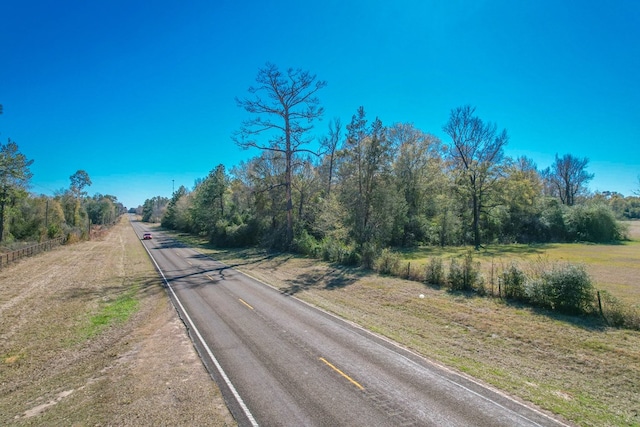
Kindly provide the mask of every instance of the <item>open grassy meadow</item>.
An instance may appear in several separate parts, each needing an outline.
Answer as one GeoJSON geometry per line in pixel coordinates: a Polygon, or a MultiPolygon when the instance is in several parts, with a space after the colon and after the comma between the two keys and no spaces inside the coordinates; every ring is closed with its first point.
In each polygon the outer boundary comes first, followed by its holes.
{"type": "MultiPolygon", "coordinates": [[[[583,426],[640,426],[640,332],[607,327],[598,318],[561,315],[507,302],[497,298],[486,298],[453,293],[417,282],[382,276],[360,269],[349,268],[288,254],[269,254],[258,250],[232,251],[212,249],[202,242],[183,236],[206,253],[279,289],[391,339],[423,356],[456,370],[563,417],[568,423],[583,426]]],[[[524,263],[584,262],[598,289],[607,289],[630,304],[637,304],[640,296],[640,247],[638,223],[633,223],[631,229],[635,240],[616,245],[559,245],[489,247],[475,255],[475,259],[481,261],[486,275],[491,273],[491,266],[514,261],[524,263]]],[[[423,249],[402,254],[413,270],[433,256],[450,257],[466,253],[469,248],[423,249]]]]}
{"type": "Polygon", "coordinates": [[[612,295],[630,305],[640,306],[640,221],[628,221],[629,235],[631,240],[616,244],[569,244],[509,245],[489,245],[478,251],[473,251],[469,248],[423,248],[403,253],[403,258],[412,265],[412,269],[423,269],[431,257],[440,257],[447,267],[451,258],[462,256],[471,251],[475,261],[480,262],[486,284],[490,289],[492,284],[497,291],[497,273],[511,263],[515,263],[526,271],[548,267],[555,263],[568,263],[584,265],[591,278],[596,289],[609,291],[612,295]]]}

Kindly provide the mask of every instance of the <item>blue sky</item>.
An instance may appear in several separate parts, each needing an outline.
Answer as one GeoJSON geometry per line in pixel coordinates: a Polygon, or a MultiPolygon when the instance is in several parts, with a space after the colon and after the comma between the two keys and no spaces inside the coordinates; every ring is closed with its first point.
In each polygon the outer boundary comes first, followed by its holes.
{"type": "Polygon", "coordinates": [[[469,103],[477,108],[477,115],[509,131],[508,156],[530,156],[541,169],[551,165],[556,153],[590,158],[588,170],[596,175],[590,186],[593,191],[613,190],[629,195],[640,186],[640,3],[634,0],[594,1],[427,0],[363,1],[236,1],[218,0],[181,2],[160,0],[58,1],[25,0],[0,3],[0,102],[5,107],[0,119],[0,139],[11,138],[33,163],[32,192],[48,194],[69,186],[69,177],[80,168],[88,172],[93,182],[88,193],[113,194],[127,207],[134,207],[156,195],[170,197],[174,184],[189,187],[221,163],[230,168],[257,154],[234,146],[230,136],[247,116],[233,100],[244,96],[264,63],[309,70],[329,85],[318,94],[326,114],[313,130],[319,135],[326,133],[330,118],[339,117],[345,125],[361,104],[371,120],[377,116],[387,125],[405,121],[448,142],[442,130],[452,108],[469,103]]]}

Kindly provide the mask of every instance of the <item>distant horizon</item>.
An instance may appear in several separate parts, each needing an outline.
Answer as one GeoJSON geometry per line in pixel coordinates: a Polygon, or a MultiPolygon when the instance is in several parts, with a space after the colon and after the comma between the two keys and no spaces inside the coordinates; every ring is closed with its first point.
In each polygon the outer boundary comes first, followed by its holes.
{"type": "Polygon", "coordinates": [[[320,4],[279,0],[269,3],[251,1],[240,4],[199,0],[185,4],[117,0],[105,3],[31,0],[4,5],[0,37],[11,42],[0,44],[0,55],[7,65],[0,70],[0,139],[16,141],[22,153],[32,160],[33,193],[50,195],[69,186],[69,177],[78,170],[87,171],[93,183],[87,192],[113,195],[129,209],[155,196],[170,197],[173,188],[190,187],[220,163],[229,170],[257,154],[235,146],[230,137],[248,116],[233,99],[246,96],[260,68],[270,61],[283,70],[291,67],[307,70],[329,84],[317,94],[326,113],[309,136],[326,135],[330,120],[337,116],[345,126],[361,105],[371,121],[378,116],[386,127],[398,122],[408,123],[449,143],[442,130],[451,109],[468,104],[476,107],[477,116],[507,130],[511,139],[504,154],[531,158],[540,170],[552,165],[555,154],[589,158],[588,171],[596,176],[588,185],[592,192],[614,191],[629,197],[638,189],[640,172],[640,81],[636,75],[640,65],[640,2],[621,0],[613,3],[542,0],[534,3],[514,4],[506,0],[439,2],[404,0],[393,2],[354,0],[346,3],[332,0],[320,4]]]}

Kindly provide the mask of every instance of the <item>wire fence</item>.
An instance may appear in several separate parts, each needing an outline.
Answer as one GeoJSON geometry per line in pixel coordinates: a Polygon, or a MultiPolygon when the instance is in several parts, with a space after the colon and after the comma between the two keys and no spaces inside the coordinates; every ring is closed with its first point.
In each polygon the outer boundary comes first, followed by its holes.
{"type": "Polygon", "coordinates": [[[14,262],[26,257],[32,256],[51,249],[60,245],[64,242],[64,238],[61,237],[41,243],[32,245],[16,250],[4,253],[0,253],[0,269],[14,262]]]}

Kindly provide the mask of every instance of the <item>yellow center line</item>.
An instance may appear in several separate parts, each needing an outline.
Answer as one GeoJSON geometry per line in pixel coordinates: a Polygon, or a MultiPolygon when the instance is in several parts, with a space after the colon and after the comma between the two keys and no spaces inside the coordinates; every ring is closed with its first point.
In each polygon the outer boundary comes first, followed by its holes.
{"type": "Polygon", "coordinates": [[[322,357],[319,358],[319,359],[338,373],[342,376],[361,390],[364,390],[364,387],[357,382],[339,369],[335,366],[322,357]]]}
{"type": "Polygon", "coordinates": [[[249,304],[243,300],[244,299],[239,298],[239,301],[250,309],[253,310],[254,308],[249,304]]]}

